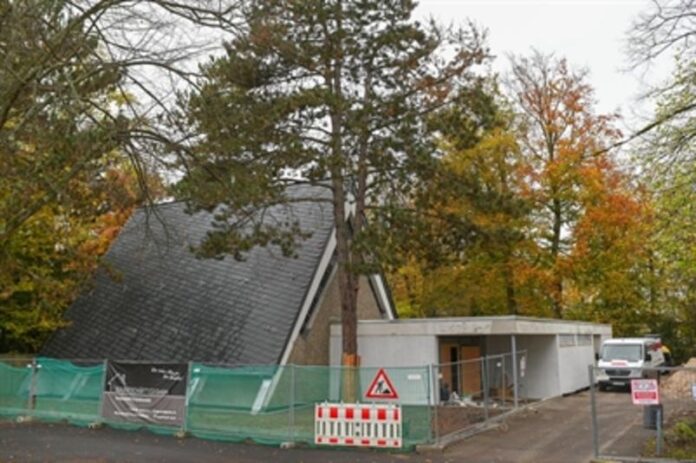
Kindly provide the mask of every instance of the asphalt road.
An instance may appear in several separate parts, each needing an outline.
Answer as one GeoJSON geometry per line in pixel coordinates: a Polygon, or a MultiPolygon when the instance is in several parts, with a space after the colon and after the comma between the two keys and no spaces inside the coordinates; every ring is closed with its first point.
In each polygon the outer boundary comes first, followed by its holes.
{"type": "MultiPolygon", "coordinates": [[[[590,428],[589,393],[584,393],[547,401],[509,418],[502,428],[478,435],[449,448],[443,453],[420,455],[412,453],[388,453],[365,450],[325,450],[301,448],[286,450],[267,446],[223,443],[191,438],[181,439],[144,432],[121,431],[108,428],[93,430],[60,424],[16,424],[8,422],[0,423],[0,462],[62,462],[66,463],[157,462],[200,462],[223,463],[272,462],[340,463],[359,462],[397,462],[534,463],[587,463],[593,454],[590,428]]],[[[602,453],[617,455],[637,455],[650,432],[642,429],[642,415],[639,407],[630,404],[630,395],[623,391],[598,394],[602,453]]]]}
{"type": "Polygon", "coordinates": [[[443,455],[423,456],[412,453],[388,453],[366,450],[325,450],[301,448],[284,450],[279,448],[259,445],[223,443],[192,438],[180,439],[168,436],[160,436],[144,431],[137,432],[116,430],[106,427],[94,430],[61,424],[46,424],[40,423],[18,424],[0,422],[0,462],[121,463],[188,463],[193,462],[224,463],[273,462],[337,463],[370,462],[381,463],[420,462],[437,463],[449,461],[443,455]]]}

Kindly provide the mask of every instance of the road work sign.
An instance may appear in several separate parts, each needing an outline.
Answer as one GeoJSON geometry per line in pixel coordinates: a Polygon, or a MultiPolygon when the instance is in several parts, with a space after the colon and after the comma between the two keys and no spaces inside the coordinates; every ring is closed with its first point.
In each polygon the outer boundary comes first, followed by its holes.
{"type": "Polygon", "coordinates": [[[380,369],[375,376],[367,390],[365,397],[369,399],[398,399],[398,394],[391,381],[384,369],[380,369]]]}
{"type": "Polygon", "coordinates": [[[660,403],[659,396],[659,387],[656,379],[637,379],[635,380],[631,380],[631,390],[632,400],[634,405],[656,405],[660,403]]]}

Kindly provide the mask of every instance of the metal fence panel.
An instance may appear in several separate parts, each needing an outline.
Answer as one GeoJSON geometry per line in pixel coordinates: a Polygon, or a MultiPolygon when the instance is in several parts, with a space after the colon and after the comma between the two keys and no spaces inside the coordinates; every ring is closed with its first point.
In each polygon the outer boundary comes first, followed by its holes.
{"type": "Polygon", "coordinates": [[[438,439],[444,439],[448,436],[469,430],[516,408],[528,400],[524,395],[526,388],[526,370],[527,354],[525,350],[516,353],[514,362],[511,353],[483,357],[456,362],[439,364],[433,367],[436,376],[438,404],[434,408],[434,431],[438,439]]]}

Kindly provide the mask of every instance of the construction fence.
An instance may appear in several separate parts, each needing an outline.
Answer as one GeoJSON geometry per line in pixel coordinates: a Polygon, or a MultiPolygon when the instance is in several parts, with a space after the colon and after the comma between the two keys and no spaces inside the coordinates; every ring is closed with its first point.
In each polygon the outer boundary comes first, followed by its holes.
{"type": "MultiPolygon", "coordinates": [[[[344,367],[287,365],[234,366],[198,363],[117,362],[36,358],[29,360],[0,359],[0,416],[11,419],[28,418],[43,421],[64,421],[80,426],[103,424],[124,429],[144,429],[163,434],[187,433],[200,438],[237,442],[246,441],[275,445],[288,442],[314,444],[316,404],[339,403],[346,398],[346,384],[351,384],[352,394],[358,402],[371,403],[368,392],[381,372],[379,368],[363,367],[350,370],[344,367]]],[[[401,440],[405,449],[437,441],[443,436],[486,421],[514,408],[518,404],[524,376],[524,353],[518,353],[517,362],[512,362],[510,354],[465,361],[456,364],[384,368],[392,387],[398,392],[398,398],[388,401],[401,407],[401,440]]]]}
{"type": "Polygon", "coordinates": [[[526,382],[527,374],[527,351],[519,351],[514,354],[508,353],[435,365],[435,373],[438,383],[436,406],[433,409],[433,433],[436,441],[442,441],[486,424],[500,419],[528,402],[526,382]]]}
{"type": "Polygon", "coordinates": [[[667,461],[696,461],[696,361],[685,366],[650,368],[613,367],[609,369],[590,366],[592,434],[595,458],[605,460],[651,461],[655,459],[669,459],[667,461]]]}

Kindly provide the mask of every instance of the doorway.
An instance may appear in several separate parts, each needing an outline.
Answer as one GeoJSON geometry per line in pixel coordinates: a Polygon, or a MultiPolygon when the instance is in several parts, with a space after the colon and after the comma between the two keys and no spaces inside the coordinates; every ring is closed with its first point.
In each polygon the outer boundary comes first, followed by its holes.
{"type": "Polygon", "coordinates": [[[482,391],[481,370],[481,361],[472,361],[482,357],[481,343],[479,338],[464,338],[462,339],[445,339],[440,342],[440,368],[441,388],[449,392],[455,392],[459,395],[476,396],[480,395],[482,391]]]}

